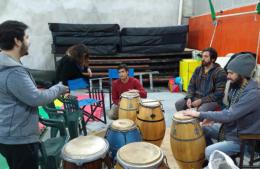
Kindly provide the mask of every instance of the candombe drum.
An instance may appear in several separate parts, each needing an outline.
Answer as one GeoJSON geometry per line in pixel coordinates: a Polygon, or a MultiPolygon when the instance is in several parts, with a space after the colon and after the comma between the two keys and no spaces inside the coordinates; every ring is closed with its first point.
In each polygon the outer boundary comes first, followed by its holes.
{"type": "Polygon", "coordinates": [[[165,164],[163,159],[165,158],[165,157],[161,149],[157,146],[153,144],[146,142],[134,142],[136,143],[131,143],[124,146],[119,149],[117,153],[117,163],[115,167],[115,169],[164,169],[168,168],[168,166],[166,162],[165,164]]]}
{"type": "Polygon", "coordinates": [[[119,119],[130,119],[134,121],[134,123],[136,119],[136,115],[138,110],[140,99],[139,93],[131,92],[125,92],[121,94],[121,96],[119,106],[119,119]]]}
{"type": "Polygon", "coordinates": [[[90,135],[88,136],[81,136],[70,141],[66,144],[65,145],[62,150],[63,168],[66,169],[100,169],[105,165],[104,161],[106,157],[109,147],[109,145],[107,141],[103,138],[96,136],[90,135]]]}
{"type": "Polygon", "coordinates": [[[105,137],[108,141],[110,146],[109,150],[110,158],[111,156],[113,160],[115,156],[118,150],[118,149],[127,144],[133,142],[138,142],[142,141],[141,133],[133,121],[128,119],[120,119],[112,122],[112,123],[108,129],[105,137]]]}
{"type": "Polygon", "coordinates": [[[206,145],[204,135],[201,127],[200,126],[199,121],[195,118],[183,115],[182,111],[174,113],[172,122],[170,135],[171,135],[170,139],[171,147],[173,154],[178,164],[181,169],[201,169],[204,161],[205,156],[204,152],[206,145]]]}
{"type": "Polygon", "coordinates": [[[146,99],[142,99],[140,103],[139,110],[136,121],[137,126],[139,127],[142,134],[143,140],[154,144],[158,146],[160,146],[164,137],[165,133],[165,121],[163,113],[163,109],[161,104],[160,102],[156,100],[146,99]]]}

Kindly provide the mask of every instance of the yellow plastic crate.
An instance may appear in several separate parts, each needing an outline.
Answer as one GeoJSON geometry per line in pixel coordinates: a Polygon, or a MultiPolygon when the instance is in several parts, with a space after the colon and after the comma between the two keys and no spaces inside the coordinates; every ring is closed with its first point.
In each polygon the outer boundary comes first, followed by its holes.
{"type": "Polygon", "coordinates": [[[193,59],[184,59],[180,61],[180,67],[179,74],[180,72],[179,76],[182,78],[183,82],[183,90],[185,91],[189,90],[188,89],[189,82],[193,74],[193,73],[197,67],[201,65],[201,61],[193,59]]]}

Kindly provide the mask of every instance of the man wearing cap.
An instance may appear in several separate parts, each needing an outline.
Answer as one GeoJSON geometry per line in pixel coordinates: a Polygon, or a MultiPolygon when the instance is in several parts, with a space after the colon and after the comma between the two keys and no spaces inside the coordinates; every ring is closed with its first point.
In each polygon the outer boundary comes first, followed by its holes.
{"type": "Polygon", "coordinates": [[[176,110],[179,111],[184,110],[188,108],[196,108],[200,111],[209,111],[214,110],[219,107],[222,107],[222,102],[224,94],[225,87],[226,81],[226,72],[221,68],[219,64],[215,63],[218,55],[216,50],[213,48],[207,48],[202,51],[202,65],[197,68],[194,72],[190,81],[188,88],[188,92],[187,96],[183,99],[181,99],[175,103],[176,110]]]}
{"type": "Polygon", "coordinates": [[[256,65],[256,61],[254,57],[250,54],[240,54],[229,63],[227,67],[228,73],[227,78],[231,81],[228,98],[228,107],[223,110],[218,112],[214,111],[203,112],[193,111],[188,111],[183,114],[191,116],[198,117],[204,121],[202,123],[205,133],[207,141],[207,147],[205,151],[206,157],[208,160],[211,153],[215,150],[219,150],[229,155],[237,154],[240,150],[240,141],[238,135],[241,134],[260,134],[260,109],[259,105],[260,97],[260,91],[257,82],[250,78],[251,77],[256,65]],[[223,126],[223,141],[213,144],[211,139],[217,139],[220,127],[221,122],[223,126]],[[207,123],[210,121],[220,122],[218,123],[207,123]]]}

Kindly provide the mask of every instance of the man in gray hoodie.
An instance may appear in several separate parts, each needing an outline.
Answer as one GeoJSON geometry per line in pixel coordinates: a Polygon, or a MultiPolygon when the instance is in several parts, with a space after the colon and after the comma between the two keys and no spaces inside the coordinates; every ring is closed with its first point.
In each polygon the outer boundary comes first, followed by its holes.
{"type": "Polygon", "coordinates": [[[237,154],[240,150],[240,145],[239,134],[260,134],[260,108],[259,104],[260,98],[260,90],[256,81],[255,81],[250,78],[254,69],[256,65],[255,58],[250,54],[241,54],[228,63],[228,67],[227,65],[228,73],[227,77],[231,81],[229,93],[228,98],[229,106],[225,109],[219,112],[213,111],[204,112],[190,111],[186,111],[185,114],[190,116],[197,117],[204,120],[202,124],[204,124],[203,130],[205,131],[206,140],[208,145],[205,151],[206,157],[208,160],[211,153],[215,150],[219,150],[229,155],[237,154]],[[221,122],[223,126],[223,134],[224,140],[217,143],[214,143],[210,140],[211,138],[216,139],[218,135],[220,127],[221,122]],[[214,121],[220,123],[209,123],[209,121],[214,121]]]}
{"type": "Polygon", "coordinates": [[[34,81],[31,75],[22,64],[20,58],[28,54],[29,40],[29,36],[27,32],[28,26],[21,22],[15,21],[6,21],[0,24],[0,80],[1,78],[0,85],[0,152],[7,160],[10,169],[38,169],[38,143],[39,139],[38,118],[38,106],[47,104],[68,90],[67,87],[60,84],[55,85],[47,90],[38,90],[34,81]]]}

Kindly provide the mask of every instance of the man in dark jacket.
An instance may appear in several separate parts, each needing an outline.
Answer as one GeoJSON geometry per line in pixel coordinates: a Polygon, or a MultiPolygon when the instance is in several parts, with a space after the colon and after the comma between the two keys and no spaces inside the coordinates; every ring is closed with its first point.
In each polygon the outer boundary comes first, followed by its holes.
{"type": "Polygon", "coordinates": [[[214,110],[218,107],[222,106],[222,101],[224,94],[225,87],[226,81],[226,75],[225,71],[221,68],[219,64],[215,63],[217,57],[217,53],[215,49],[211,48],[205,48],[202,53],[202,65],[195,70],[189,84],[188,89],[188,93],[186,97],[176,102],[175,105],[177,111],[184,110],[188,108],[196,108],[200,111],[207,111],[214,110]]]}
{"type": "MultiPolygon", "coordinates": [[[[255,67],[256,66],[255,59],[251,54],[241,54],[235,58],[227,65],[228,73],[227,77],[231,81],[228,99],[229,105],[227,108],[219,112],[215,111],[202,112],[192,111],[186,111],[184,114],[189,116],[198,117],[203,120],[204,130],[206,135],[206,139],[212,138],[216,139],[219,132],[220,126],[221,122],[223,126],[223,141],[214,144],[208,145],[205,151],[206,157],[208,160],[211,153],[215,150],[219,150],[224,152],[229,155],[235,154],[240,151],[240,142],[238,134],[260,134],[260,109],[259,105],[260,97],[260,91],[256,82],[250,78],[255,67]],[[210,121],[220,122],[218,123],[207,123],[210,121]]],[[[206,143],[210,144],[210,140],[206,143]]]]}

